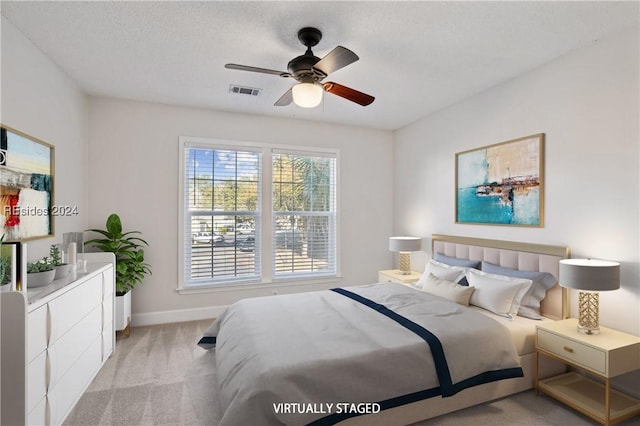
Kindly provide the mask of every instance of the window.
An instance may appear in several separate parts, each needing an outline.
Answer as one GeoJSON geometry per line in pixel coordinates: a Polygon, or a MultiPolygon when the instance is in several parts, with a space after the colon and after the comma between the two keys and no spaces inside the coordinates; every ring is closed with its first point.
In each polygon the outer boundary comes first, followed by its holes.
{"type": "Polygon", "coordinates": [[[248,280],[260,278],[260,248],[240,232],[241,229],[259,229],[259,209],[261,197],[261,153],[256,151],[201,147],[185,147],[184,206],[184,237],[186,268],[186,281],[195,284],[219,281],[248,280]]]}
{"type": "Polygon", "coordinates": [[[260,283],[291,279],[312,278],[337,274],[337,152],[293,151],[281,147],[261,146],[186,138],[181,138],[180,252],[181,260],[181,288],[192,288],[206,286],[260,283]]]}
{"type": "Polygon", "coordinates": [[[273,238],[272,252],[275,256],[274,263],[275,276],[323,273],[335,273],[335,238],[336,234],[335,183],[335,158],[323,157],[316,155],[285,153],[273,153],[272,158],[273,192],[272,202],[273,238]]]}

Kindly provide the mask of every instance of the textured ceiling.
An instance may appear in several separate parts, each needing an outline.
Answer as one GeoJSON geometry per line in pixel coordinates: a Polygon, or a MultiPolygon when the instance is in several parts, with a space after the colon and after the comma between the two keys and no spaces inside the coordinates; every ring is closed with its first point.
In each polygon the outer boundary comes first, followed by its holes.
{"type": "Polygon", "coordinates": [[[2,13],[9,20],[89,94],[271,116],[299,118],[385,129],[396,129],[458,101],[537,67],[571,50],[594,43],[602,37],[638,25],[639,2],[385,2],[151,2],[1,2],[2,13]],[[366,108],[326,93],[319,108],[308,110],[296,106],[276,107],[272,105],[291,85],[293,80],[275,76],[224,69],[228,62],[286,71],[287,61],[305,52],[297,38],[297,30],[305,26],[316,26],[325,35],[314,51],[320,58],[339,44],[359,54],[360,60],[330,75],[328,79],[376,96],[375,102],[366,108]],[[260,96],[232,95],[228,91],[231,83],[263,89],[260,96]]]}

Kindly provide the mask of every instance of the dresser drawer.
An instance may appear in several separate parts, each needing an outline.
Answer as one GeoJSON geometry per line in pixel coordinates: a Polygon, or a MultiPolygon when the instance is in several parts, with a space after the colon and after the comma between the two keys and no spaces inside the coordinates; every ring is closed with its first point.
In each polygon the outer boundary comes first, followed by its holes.
{"type": "Polygon", "coordinates": [[[114,286],[115,286],[113,274],[113,270],[110,269],[102,273],[103,287],[103,298],[106,299],[111,298],[115,291],[114,286]]]}
{"type": "Polygon", "coordinates": [[[46,424],[48,403],[46,398],[44,396],[35,407],[29,412],[28,417],[27,424],[35,426],[41,426],[46,424]]]}
{"type": "Polygon", "coordinates": [[[103,331],[102,338],[102,361],[104,362],[113,352],[113,346],[114,336],[113,323],[109,323],[103,331]]]}
{"type": "Polygon", "coordinates": [[[97,373],[101,365],[101,352],[102,338],[98,335],[89,346],[73,366],[61,378],[58,383],[49,388],[48,396],[50,407],[50,424],[61,424],[75,404],[78,401],[97,373]]]}
{"type": "Polygon", "coordinates": [[[45,305],[29,313],[28,314],[27,341],[27,362],[30,362],[45,350],[47,346],[48,340],[47,306],[45,305]]]}
{"type": "Polygon", "coordinates": [[[109,298],[105,300],[104,300],[102,304],[102,325],[107,324],[112,322],[114,313],[113,308],[114,310],[113,303],[114,302],[113,298],[109,298]]]}
{"type": "Polygon", "coordinates": [[[539,348],[561,357],[561,358],[585,368],[604,375],[607,371],[606,366],[606,353],[603,351],[555,334],[542,329],[538,329],[537,336],[537,344],[539,348]]]}
{"type": "Polygon", "coordinates": [[[47,391],[47,352],[42,352],[42,353],[28,364],[27,379],[27,412],[31,412],[41,400],[45,398],[47,391]]]}
{"type": "Polygon", "coordinates": [[[86,350],[95,338],[102,335],[101,318],[101,307],[96,307],[93,311],[62,336],[56,343],[50,346],[48,350],[50,359],[50,375],[49,388],[53,387],[68,371],[76,362],[86,350]]]}
{"type": "Polygon", "coordinates": [[[62,295],[49,303],[49,307],[51,320],[51,335],[49,341],[49,345],[51,345],[96,307],[101,304],[103,292],[101,274],[90,279],[84,283],[62,295]]]}

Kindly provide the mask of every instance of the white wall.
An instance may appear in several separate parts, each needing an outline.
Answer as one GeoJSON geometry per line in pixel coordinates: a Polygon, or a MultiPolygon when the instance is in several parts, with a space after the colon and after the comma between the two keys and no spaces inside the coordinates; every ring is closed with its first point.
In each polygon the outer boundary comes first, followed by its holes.
{"type": "MultiPolygon", "coordinates": [[[[433,233],[439,233],[562,245],[569,245],[573,257],[591,257],[621,261],[621,290],[600,293],[600,324],[640,336],[639,172],[639,38],[637,29],[601,40],[588,47],[560,58],[534,71],[493,88],[421,120],[395,132],[395,199],[394,228],[396,232],[428,237],[433,233]],[[545,223],[543,228],[525,228],[454,224],[454,163],[455,153],[536,133],[546,133],[545,188],[545,223]]],[[[428,243],[425,252],[414,256],[415,269],[422,270],[430,248],[428,243]]]]}
{"type": "MultiPolygon", "coordinates": [[[[183,136],[336,148],[340,150],[340,186],[342,285],[369,284],[377,279],[377,270],[391,266],[386,244],[392,229],[392,132],[285,119],[279,119],[104,98],[90,98],[89,163],[91,167],[89,181],[90,226],[103,228],[107,216],[114,211],[120,215],[127,230],[141,230],[151,246],[145,251],[153,272],[132,294],[132,308],[134,325],[200,317],[212,317],[218,311],[211,307],[227,305],[243,297],[271,295],[274,289],[222,291],[194,295],[177,293],[178,193],[178,137],[183,136]]],[[[294,291],[290,286],[277,289],[279,293],[294,291]]],[[[334,282],[314,287],[319,288],[340,285],[334,282]]]]}
{"type": "Polygon", "coordinates": [[[54,201],[57,206],[78,206],[78,216],[55,217],[55,237],[35,240],[28,242],[28,256],[30,261],[49,254],[49,245],[62,242],[62,233],[85,230],[87,222],[87,163],[88,103],[86,97],[73,81],[52,62],[6,19],[1,17],[1,99],[0,122],[8,126],[54,145],[55,149],[54,201]]]}

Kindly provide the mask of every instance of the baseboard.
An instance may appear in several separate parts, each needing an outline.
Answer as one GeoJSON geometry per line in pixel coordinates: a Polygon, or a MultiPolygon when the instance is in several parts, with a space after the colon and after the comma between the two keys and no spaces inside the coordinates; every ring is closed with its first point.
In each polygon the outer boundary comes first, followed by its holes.
{"type": "Polygon", "coordinates": [[[215,318],[222,314],[226,308],[226,306],[214,306],[212,307],[187,309],[155,312],[135,314],[132,314],[131,326],[144,326],[171,323],[192,321],[215,318]]]}

